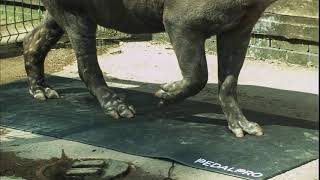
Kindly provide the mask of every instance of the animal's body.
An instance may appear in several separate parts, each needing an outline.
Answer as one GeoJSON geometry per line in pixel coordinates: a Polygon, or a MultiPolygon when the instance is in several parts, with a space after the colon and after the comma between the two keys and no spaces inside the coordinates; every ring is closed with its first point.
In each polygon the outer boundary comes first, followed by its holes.
{"type": "Polygon", "coordinates": [[[248,121],[243,114],[238,104],[236,95],[237,79],[243,63],[253,27],[263,12],[274,0],[89,0],[41,0],[48,12],[43,23],[29,34],[24,40],[24,52],[26,71],[28,76],[29,88],[31,94],[34,98],[42,100],[59,97],[58,93],[45,82],[43,63],[48,52],[64,33],[68,34],[76,54],[79,70],[79,74],[91,93],[96,97],[105,113],[115,118],[123,117],[128,118],[134,117],[135,111],[133,107],[128,105],[122,100],[107,86],[97,61],[95,41],[96,26],[99,25],[127,33],[146,33],[167,32],[177,57],[183,78],[181,81],[165,84],[155,95],[161,99],[161,104],[168,104],[183,100],[198,93],[207,83],[208,75],[204,44],[206,39],[213,35],[217,36],[218,59],[219,99],[229,124],[229,129],[238,137],[242,137],[245,132],[256,135],[263,135],[262,129],[258,124],[248,121]]]}

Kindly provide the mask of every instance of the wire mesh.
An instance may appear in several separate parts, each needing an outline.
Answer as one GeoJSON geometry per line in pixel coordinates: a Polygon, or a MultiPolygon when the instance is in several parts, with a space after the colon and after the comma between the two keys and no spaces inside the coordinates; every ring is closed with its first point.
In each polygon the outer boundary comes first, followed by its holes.
{"type": "MultiPolygon", "coordinates": [[[[0,0],[0,15],[1,13],[0,22],[0,45],[5,45],[22,42],[23,39],[26,34],[31,31],[40,23],[43,18],[44,13],[45,9],[40,0],[0,0]]],[[[113,30],[98,26],[97,33],[97,40],[110,39],[118,39],[131,38],[131,35],[130,35],[113,30]]]]}
{"type": "Polygon", "coordinates": [[[41,20],[43,15],[44,8],[39,0],[1,0],[0,7],[1,18],[0,19],[0,44],[6,44],[15,43],[21,41],[26,33],[30,32],[41,20]]]}

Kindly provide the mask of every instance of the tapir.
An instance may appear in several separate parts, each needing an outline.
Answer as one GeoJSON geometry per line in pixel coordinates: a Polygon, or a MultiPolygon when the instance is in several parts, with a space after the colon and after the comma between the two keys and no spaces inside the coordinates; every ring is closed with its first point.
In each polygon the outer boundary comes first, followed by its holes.
{"type": "Polygon", "coordinates": [[[224,113],[228,122],[228,127],[236,137],[243,137],[245,133],[258,136],[263,134],[262,128],[256,123],[247,120],[239,106],[236,92],[238,77],[246,55],[252,29],[267,7],[277,0],[41,0],[47,12],[43,22],[26,36],[23,43],[24,47],[24,53],[25,67],[28,79],[29,92],[35,99],[42,100],[54,98],[59,98],[59,94],[46,82],[44,74],[44,63],[46,55],[64,33],[68,35],[77,59],[79,75],[91,94],[96,97],[104,112],[115,119],[135,117],[135,108],[128,104],[107,86],[97,60],[96,47],[96,35],[97,25],[131,34],[166,32],[174,49],[182,75],[182,80],[161,85],[159,90],[154,95],[160,99],[160,104],[167,105],[181,101],[200,92],[206,85],[208,78],[208,73],[205,52],[205,40],[212,36],[216,36],[217,42],[218,70],[218,97],[224,113]]]}

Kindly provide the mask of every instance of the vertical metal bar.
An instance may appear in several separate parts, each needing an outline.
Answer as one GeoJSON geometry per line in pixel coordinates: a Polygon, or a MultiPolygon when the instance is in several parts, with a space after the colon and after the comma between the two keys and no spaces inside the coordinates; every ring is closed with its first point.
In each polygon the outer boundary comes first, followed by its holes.
{"type": "Polygon", "coordinates": [[[28,31],[25,25],[26,20],[25,19],[24,5],[23,4],[24,4],[23,0],[22,0],[22,10],[21,8],[22,16],[22,22],[24,30],[24,33],[28,32],[28,31]]]}
{"type": "Polygon", "coordinates": [[[7,45],[9,41],[9,39],[11,36],[11,32],[9,31],[8,22],[7,6],[7,3],[8,2],[4,1],[4,9],[5,13],[4,11],[5,15],[5,26],[8,33],[8,37],[9,37],[7,40],[7,45]]]}
{"type": "Polygon", "coordinates": [[[32,4],[33,6],[32,2],[33,4],[32,0],[30,0],[30,14],[31,18],[30,16],[32,28],[34,28],[34,24],[33,21],[34,21],[33,17],[33,13],[32,4]]]}
{"type": "Polygon", "coordinates": [[[42,13],[41,8],[41,4],[40,0],[38,0],[38,13],[40,21],[42,20],[42,13]]]}
{"type": "Polygon", "coordinates": [[[13,9],[14,7],[14,27],[17,33],[15,34],[17,35],[15,40],[17,43],[17,37],[19,36],[19,32],[17,26],[17,19],[16,4],[16,0],[13,1],[13,7],[14,5],[13,9]]]}
{"type": "Polygon", "coordinates": [[[8,27],[8,18],[7,9],[7,5],[6,1],[4,1],[4,5],[5,17],[5,26],[8,33],[9,38],[7,40],[7,45],[9,41],[9,39],[11,36],[11,34],[8,27]]]}

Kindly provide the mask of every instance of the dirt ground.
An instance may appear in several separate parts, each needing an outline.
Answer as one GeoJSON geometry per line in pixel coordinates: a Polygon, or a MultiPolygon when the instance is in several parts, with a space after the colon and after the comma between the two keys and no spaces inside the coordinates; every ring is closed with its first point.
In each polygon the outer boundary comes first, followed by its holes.
{"type": "MultiPolygon", "coordinates": [[[[19,56],[17,57],[9,58],[0,60],[0,83],[2,84],[17,80],[26,78],[26,72],[25,72],[23,56],[19,56]]],[[[71,64],[75,61],[75,57],[73,51],[70,49],[53,49],[48,55],[48,57],[45,62],[45,72],[49,74],[60,71],[67,65],[71,64]]]]}
{"type": "MultiPolygon", "coordinates": [[[[46,74],[50,74],[61,71],[66,66],[74,63],[76,60],[74,52],[71,48],[72,47],[68,46],[64,48],[59,48],[53,49],[49,52],[47,57],[45,61],[45,72],[46,74]]],[[[25,71],[23,55],[18,56],[10,58],[2,59],[0,61],[0,84],[4,84],[10,82],[26,78],[26,73],[25,71]]],[[[104,53],[108,51],[108,48],[113,47],[117,47],[119,43],[113,43],[100,46],[97,47],[97,54],[99,55],[104,53]]]]}
{"type": "MultiPolygon", "coordinates": [[[[63,70],[63,68],[76,62],[75,54],[69,44],[65,47],[61,48],[55,48],[50,51],[45,61],[45,73],[50,74],[58,72],[63,70]]],[[[23,54],[19,56],[10,58],[0,59],[0,84],[3,84],[14,81],[24,79],[26,78],[26,74],[24,66],[23,54]]],[[[119,47],[120,41],[115,41],[113,42],[109,42],[102,44],[104,45],[97,46],[97,54],[102,55],[109,52],[110,54],[110,49],[113,49],[119,47]]],[[[292,68],[315,70],[317,67],[305,67],[298,65],[288,64],[281,62],[269,60],[268,63],[272,64],[276,66],[280,69],[292,68]]],[[[159,44],[159,42],[151,42],[151,44],[159,44]]],[[[256,62],[253,60],[248,58],[252,62],[256,62]]],[[[169,45],[166,49],[170,49],[169,45]]],[[[118,52],[113,52],[116,53],[118,52]]]]}
{"type": "Polygon", "coordinates": [[[41,178],[37,178],[36,172],[44,166],[55,162],[59,160],[56,158],[48,160],[33,160],[20,158],[15,155],[15,153],[11,152],[1,152],[0,155],[1,159],[0,164],[0,176],[10,176],[21,177],[27,179],[33,180],[34,179],[39,179],[41,178]]]}

